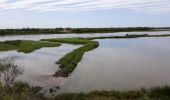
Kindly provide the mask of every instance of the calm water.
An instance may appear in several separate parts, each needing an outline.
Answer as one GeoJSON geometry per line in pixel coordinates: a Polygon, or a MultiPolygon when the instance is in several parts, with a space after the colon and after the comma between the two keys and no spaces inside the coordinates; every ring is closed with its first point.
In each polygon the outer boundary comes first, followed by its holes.
{"type": "Polygon", "coordinates": [[[169,34],[170,32],[170,31],[164,31],[160,32],[127,32],[111,33],[105,33],[107,34],[102,33],[98,33],[84,34],[55,34],[39,35],[22,35],[6,36],[0,36],[0,41],[15,40],[37,40],[44,39],[55,38],[59,38],[74,37],[92,37],[107,36],[113,36],[118,35],[133,34],[169,34]]]}
{"type": "MultiPolygon", "coordinates": [[[[54,63],[66,54],[77,48],[81,45],[74,45],[64,44],[60,47],[44,48],[40,49],[28,54],[20,53],[14,51],[0,52],[0,58],[9,57],[15,57],[15,63],[20,66],[24,69],[24,73],[19,79],[26,81],[33,85],[37,86],[48,87],[52,87],[61,86],[60,90],[56,93],[71,92],[85,92],[97,90],[110,90],[114,89],[119,90],[126,90],[137,89],[141,87],[148,87],[164,85],[170,85],[170,65],[170,47],[169,45],[170,41],[170,37],[165,37],[163,38],[158,37],[154,38],[148,38],[126,39],[113,39],[95,40],[100,42],[100,46],[96,49],[85,54],[82,60],[78,65],[74,72],[67,79],[62,77],[56,78],[51,76],[58,70],[58,66],[54,63]]],[[[13,40],[23,39],[30,40],[37,40],[47,38],[52,38],[75,37],[83,37],[106,36],[114,35],[137,34],[167,34],[170,32],[127,32],[121,33],[112,33],[102,34],[98,33],[94,34],[72,34],[34,35],[30,35],[8,36],[0,36],[0,41],[13,40]]]]}
{"type": "Polygon", "coordinates": [[[98,90],[113,90],[111,89],[120,90],[125,90],[138,89],[141,87],[149,87],[165,85],[170,85],[170,78],[169,80],[170,74],[170,45],[169,47],[170,38],[140,38],[136,39],[112,39],[98,40],[100,43],[100,47],[96,49],[85,54],[82,61],[79,63],[77,68],[67,80],[61,89],[60,92],[84,92],[98,90]]]}
{"type": "Polygon", "coordinates": [[[0,58],[10,57],[14,57],[15,58],[14,63],[19,66],[24,70],[23,75],[19,79],[27,82],[31,84],[31,85],[38,86],[46,87],[47,86],[56,86],[60,85],[61,81],[63,81],[64,78],[59,78],[57,79],[51,76],[52,75],[58,70],[58,65],[55,64],[55,62],[59,60],[61,58],[66,54],[74,49],[78,48],[80,46],[78,45],[73,45],[63,44],[63,45],[59,47],[45,48],[44,48],[37,50],[34,52],[28,54],[20,53],[16,52],[18,51],[14,51],[0,52],[0,58]]]}

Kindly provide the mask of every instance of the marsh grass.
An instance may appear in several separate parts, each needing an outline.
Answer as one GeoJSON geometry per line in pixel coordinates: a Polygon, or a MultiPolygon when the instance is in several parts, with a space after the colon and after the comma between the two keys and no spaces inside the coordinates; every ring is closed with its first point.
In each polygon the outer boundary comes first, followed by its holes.
{"type": "Polygon", "coordinates": [[[0,88],[0,100],[170,100],[170,87],[164,86],[166,87],[157,87],[149,89],[143,90],[124,91],[95,91],[87,93],[67,93],[59,94],[53,98],[45,98],[38,95],[35,94],[37,93],[34,93],[31,95],[28,94],[33,90],[33,87],[31,87],[26,83],[22,82],[18,82],[12,87],[4,89],[0,88]],[[15,94],[14,92],[15,89],[15,94]],[[3,95],[2,93],[3,90],[3,95]]]}
{"type": "Polygon", "coordinates": [[[90,42],[79,48],[74,50],[66,55],[58,61],[57,60],[57,64],[60,64],[60,70],[58,72],[57,71],[55,75],[58,76],[59,74],[59,77],[61,73],[63,77],[64,76],[66,77],[73,72],[77,65],[81,60],[85,52],[87,52],[94,49],[98,47],[99,43],[98,45],[98,42],[94,41],[92,42],[90,42]]]}
{"type": "Polygon", "coordinates": [[[59,77],[58,76],[68,77],[70,73],[71,74],[73,72],[77,65],[81,60],[85,52],[87,52],[96,48],[100,45],[99,44],[97,41],[92,41],[88,39],[82,38],[59,38],[55,39],[45,39],[41,41],[59,42],[63,43],[76,44],[84,44],[83,46],[77,49],[76,49],[69,53],[64,56],[63,58],[59,59],[59,61],[55,62],[61,66],[59,66],[60,68],[55,74],[55,76],[59,77]]]}
{"type": "MultiPolygon", "coordinates": [[[[22,82],[18,82],[14,83],[11,87],[5,87],[0,83],[0,100],[170,100],[170,87],[167,86],[163,87],[158,87],[149,89],[145,89],[129,91],[96,91],[88,93],[66,93],[57,95],[55,98],[44,98],[40,96],[37,96],[35,92],[32,92],[34,87],[30,87],[27,83],[22,82]]],[[[78,48],[67,54],[57,62],[60,66],[60,71],[56,72],[56,76],[66,76],[66,77],[73,72],[76,67],[78,63],[82,58],[85,52],[87,52],[96,48],[99,46],[99,43],[95,41],[92,41],[92,37],[88,39],[76,38],[65,38],[63,39],[55,39],[43,40],[42,44],[43,43],[48,43],[55,42],[51,44],[54,44],[59,42],[63,43],[78,44],[84,44],[82,47],[78,48]],[[46,42],[46,41],[50,41],[51,42],[46,42]]],[[[23,46],[22,47],[20,41],[10,42],[8,41],[4,44],[8,44],[10,49],[11,48],[10,46],[15,49],[18,47],[27,48],[23,46]]],[[[161,35],[139,35],[127,36],[126,34],[125,38],[147,37],[158,37],[163,36],[161,35]]],[[[34,49],[39,47],[34,46],[34,44],[32,44],[34,49]]],[[[164,36],[170,36],[170,35],[163,35],[164,36]]],[[[2,67],[0,63],[0,68],[2,67]]],[[[93,38],[93,39],[97,39],[95,38],[93,38]]]]}
{"type": "Polygon", "coordinates": [[[77,94],[73,93],[67,94],[63,94],[56,96],[55,100],[170,100],[170,87],[166,86],[164,87],[157,87],[149,89],[145,89],[129,91],[97,91],[86,93],[79,93],[77,94]]]}
{"type": "Polygon", "coordinates": [[[99,44],[97,41],[93,41],[91,40],[98,39],[106,39],[110,38],[117,39],[124,39],[144,37],[166,37],[170,36],[170,34],[156,35],[141,34],[137,35],[139,34],[127,34],[124,36],[115,36],[101,37],[97,37],[81,38],[63,38],[47,39],[42,39],[41,41],[58,42],[62,43],[77,44],[83,44],[85,45],[81,47],[77,49],[76,49],[71,52],[67,54],[58,61],[57,60],[57,64],[59,64],[59,68],[60,68],[55,74],[55,76],[62,76],[67,77],[73,72],[77,65],[81,60],[85,52],[87,52],[96,48],[100,45],[99,44]]]}
{"type": "Polygon", "coordinates": [[[16,83],[16,78],[22,74],[22,72],[21,68],[13,63],[13,58],[3,58],[5,59],[0,59],[0,98],[3,100],[12,100],[14,98],[15,94],[20,94],[20,95],[24,93],[24,91],[25,93],[28,87],[29,89],[29,85],[26,83],[17,81],[16,83]]]}
{"type": "Polygon", "coordinates": [[[66,43],[73,44],[85,44],[91,41],[88,40],[90,39],[80,38],[56,38],[52,39],[44,39],[40,40],[43,41],[56,42],[66,43]]]}
{"type": "Polygon", "coordinates": [[[62,45],[58,43],[45,42],[41,41],[22,40],[17,40],[15,41],[10,41],[0,42],[0,51],[3,51],[16,50],[19,52],[29,53],[41,48],[46,47],[56,47],[62,45]]]}
{"type": "MultiPolygon", "coordinates": [[[[158,87],[149,89],[145,89],[129,91],[96,91],[88,93],[66,93],[57,95],[55,98],[44,98],[35,94],[37,93],[34,92],[34,87],[30,87],[27,83],[21,82],[15,82],[12,86],[8,87],[4,87],[0,81],[0,100],[170,100],[170,87],[167,86],[163,87],[158,87]]],[[[17,50],[23,52],[31,52],[35,50],[43,47],[58,46],[62,43],[79,44],[80,44],[84,45],[80,47],[67,54],[56,63],[61,65],[60,66],[60,70],[54,75],[58,76],[62,76],[66,77],[72,73],[76,67],[78,63],[82,58],[85,52],[87,52],[96,48],[100,45],[97,41],[91,41],[94,39],[98,39],[113,38],[117,39],[125,38],[129,38],[150,37],[166,37],[170,36],[170,34],[158,35],[150,35],[146,34],[140,35],[132,34],[134,35],[128,35],[123,36],[100,37],[86,38],[72,38],[52,39],[48,39],[41,41],[24,41],[26,40],[20,41],[12,41],[0,42],[0,51],[3,50],[17,50]]],[[[2,67],[0,63],[0,70],[1,70],[3,66],[2,67]]]]}
{"type": "Polygon", "coordinates": [[[112,36],[98,37],[91,37],[85,38],[90,40],[99,39],[110,39],[108,38],[115,39],[127,39],[130,38],[128,39],[133,38],[148,37],[170,37],[170,34],[154,35],[142,34],[129,34],[131,35],[127,34],[124,36],[112,36]]]}

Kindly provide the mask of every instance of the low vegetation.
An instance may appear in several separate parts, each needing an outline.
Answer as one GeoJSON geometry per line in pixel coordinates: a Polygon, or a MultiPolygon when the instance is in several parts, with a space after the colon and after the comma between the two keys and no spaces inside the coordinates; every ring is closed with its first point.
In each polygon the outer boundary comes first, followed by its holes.
{"type": "Polygon", "coordinates": [[[4,58],[6,59],[1,59],[0,62],[0,100],[9,100],[14,98],[14,95],[12,95],[19,92],[17,91],[21,91],[24,92],[26,91],[21,89],[23,88],[19,88],[17,87],[24,86],[25,90],[28,87],[30,87],[25,84],[22,84],[22,86],[20,82],[15,82],[15,80],[18,76],[22,74],[22,70],[19,67],[19,66],[14,65],[13,60],[12,58],[4,58]]]}
{"type": "Polygon", "coordinates": [[[166,86],[162,87],[158,87],[149,89],[144,89],[129,91],[96,91],[88,93],[69,93],[59,94],[53,98],[47,98],[41,96],[43,95],[38,95],[37,92],[42,88],[37,87],[33,87],[28,84],[24,82],[18,81],[16,81],[16,79],[21,73],[22,72],[21,67],[18,66],[13,63],[13,59],[10,58],[0,59],[0,100],[169,100],[170,98],[170,87],[166,86]],[[6,78],[3,77],[5,76],[6,78]]]}
{"type": "Polygon", "coordinates": [[[58,43],[45,42],[39,41],[22,40],[18,40],[16,41],[10,41],[0,42],[0,51],[3,51],[16,50],[19,52],[29,53],[34,51],[43,47],[53,47],[60,46],[60,44],[58,43]]]}
{"type": "Polygon", "coordinates": [[[57,64],[59,64],[60,70],[58,70],[55,74],[55,76],[62,76],[66,77],[70,75],[73,72],[77,65],[81,60],[85,52],[87,52],[96,48],[100,45],[99,44],[97,41],[91,41],[94,39],[103,39],[112,38],[116,39],[129,38],[149,37],[166,37],[170,36],[170,34],[157,35],[139,34],[141,35],[134,34],[128,35],[128,34],[124,36],[116,36],[98,37],[80,38],[64,38],[48,39],[44,39],[40,41],[21,40],[14,41],[10,41],[0,42],[0,51],[3,51],[16,50],[19,52],[29,53],[34,51],[35,50],[39,49],[43,47],[54,47],[59,46],[62,44],[60,43],[78,44],[82,44],[83,46],[79,48],[74,50],[71,52],[67,54],[62,58],[58,61],[57,60],[57,64]]]}
{"type": "MultiPolygon", "coordinates": [[[[0,100],[170,100],[170,86],[152,88],[150,89],[143,89],[131,91],[96,91],[88,93],[68,93],[60,94],[53,98],[45,98],[40,95],[35,94],[40,89],[37,87],[33,87],[28,85],[27,83],[19,81],[14,81],[16,77],[17,77],[22,74],[22,69],[19,69],[19,67],[15,65],[7,59],[3,59],[5,60],[0,60],[0,100]]],[[[84,45],[74,50],[66,55],[58,61],[57,60],[57,64],[60,64],[60,70],[56,72],[55,76],[62,76],[66,77],[73,72],[76,67],[78,63],[82,58],[85,52],[87,52],[96,48],[100,45],[97,41],[91,41],[94,39],[98,39],[113,38],[118,39],[125,38],[129,38],[150,37],[165,37],[170,36],[170,34],[158,35],[147,35],[149,34],[138,35],[132,34],[134,35],[128,35],[123,36],[100,37],[84,38],[72,38],[52,39],[48,39],[41,41],[30,41],[26,40],[18,41],[12,41],[0,42],[0,51],[15,50],[27,53],[43,47],[47,47],[60,46],[60,43],[81,44],[84,45]]]]}
{"type": "Polygon", "coordinates": [[[99,45],[100,44],[96,41],[91,41],[94,39],[106,39],[111,38],[118,39],[127,38],[131,38],[148,37],[165,37],[170,36],[170,34],[158,35],[138,34],[140,35],[134,34],[128,35],[128,34],[124,36],[115,36],[101,37],[97,37],[81,38],[64,38],[48,39],[42,39],[42,41],[57,42],[73,44],[83,44],[85,45],[81,47],[77,49],[76,49],[71,52],[67,54],[56,63],[60,65],[59,68],[60,68],[55,74],[56,77],[60,76],[67,77],[73,72],[77,65],[81,60],[85,52],[92,50],[98,47],[99,45]]]}
{"type": "Polygon", "coordinates": [[[44,39],[40,40],[43,41],[56,42],[65,43],[74,44],[86,44],[91,41],[88,40],[90,39],[80,38],[56,38],[52,39],[44,39]]]}
{"type": "Polygon", "coordinates": [[[147,27],[128,27],[126,28],[73,28],[71,31],[75,33],[102,33],[117,32],[126,32],[141,31],[155,31],[155,28],[147,27]]]}
{"type": "Polygon", "coordinates": [[[55,76],[58,76],[56,77],[61,76],[66,77],[73,72],[76,67],[78,63],[79,62],[80,62],[85,52],[87,52],[96,48],[100,45],[99,44],[97,41],[91,41],[87,39],[81,38],[64,38],[60,39],[56,38],[58,39],[46,39],[42,41],[58,42],[64,43],[77,44],[83,44],[85,45],[81,47],[77,49],[76,49],[71,52],[67,54],[62,58],[58,61],[57,60],[57,64],[61,65],[59,66],[60,68],[55,74],[55,76]]]}
{"type": "Polygon", "coordinates": [[[0,59],[0,100],[43,100],[41,99],[37,99],[39,98],[43,98],[39,96],[37,96],[35,95],[37,88],[38,87],[32,87],[28,84],[25,82],[24,82],[18,80],[17,82],[16,78],[21,75],[22,75],[23,71],[21,67],[14,64],[14,59],[12,58],[6,57],[8,58],[0,59]]]}
{"type": "Polygon", "coordinates": [[[170,28],[166,27],[168,28],[162,28],[146,27],[129,27],[125,28],[31,28],[15,29],[0,29],[0,35],[27,35],[31,34],[29,35],[33,34],[37,35],[38,34],[56,34],[71,33],[101,33],[116,32],[124,32],[139,31],[157,31],[162,29],[166,30],[170,29],[170,28]]]}
{"type": "Polygon", "coordinates": [[[106,36],[102,37],[91,37],[85,38],[90,40],[97,39],[110,39],[108,38],[117,39],[121,39],[130,38],[134,38],[147,37],[170,37],[170,34],[154,35],[142,34],[129,34],[131,35],[126,34],[125,36],[108,36],[104,37],[106,36]]]}
{"type": "Polygon", "coordinates": [[[170,98],[170,87],[164,86],[166,87],[159,87],[148,89],[149,90],[144,89],[133,91],[135,90],[131,91],[96,91],[88,93],[82,93],[74,94],[76,93],[66,94],[62,94],[55,97],[55,100],[169,100],[170,98]]]}
{"type": "Polygon", "coordinates": [[[62,33],[63,29],[62,28],[50,29],[46,29],[32,28],[24,28],[22,29],[0,29],[0,35],[30,35],[35,34],[33,35],[44,34],[62,34],[63,32],[62,33]]]}

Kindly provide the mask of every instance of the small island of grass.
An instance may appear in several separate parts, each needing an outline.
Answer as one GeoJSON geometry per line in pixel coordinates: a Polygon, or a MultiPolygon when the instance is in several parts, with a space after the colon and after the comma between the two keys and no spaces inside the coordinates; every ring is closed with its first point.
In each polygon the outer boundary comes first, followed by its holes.
{"type": "Polygon", "coordinates": [[[83,46],[79,48],[74,50],[71,52],[67,54],[62,58],[58,61],[56,63],[61,65],[59,66],[60,68],[55,74],[55,76],[69,77],[67,76],[72,73],[76,67],[78,63],[79,62],[80,62],[85,52],[87,52],[96,48],[100,45],[99,44],[97,41],[92,41],[88,39],[80,38],[57,38],[55,39],[43,39],[42,41],[58,42],[64,43],[75,44],[84,44],[83,46]]]}
{"type": "Polygon", "coordinates": [[[29,53],[41,48],[46,47],[56,47],[61,45],[60,43],[56,43],[48,42],[38,41],[24,40],[17,40],[15,41],[10,41],[0,42],[0,51],[3,51],[16,50],[19,52],[29,53]]]}
{"type": "Polygon", "coordinates": [[[87,52],[96,48],[100,45],[99,44],[97,41],[93,41],[91,40],[98,39],[106,39],[110,38],[115,39],[137,38],[144,37],[169,37],[170,35],[170,34],[156,35],[141,34],[137,35],[139,34],[134,34],[128,35],[128,34],[124,36],[114,36],[100,37],[96,37],[80,38],[62,38],[46,39],[42,39],[41,41],[58,42],[62,43],[75,44],[83,44],[83,46],[79,48],[74,50],[71,52],[67,54],[56,62],[58,65],[59,63],[59,68],[60,68],[55,74],[56,77],[62,76],[63,77],[67,77],[73,72],[77,65],[81,60],[85,52],[87,52]]]}
{"type": "MultiPolygon", "coordinates": [[[[114,91],[116,90],[108,91],[97,91],[86,93],[67,93],[59,94],[53,98],[45,98],[40,95],[36,95],[38,89],[35,87],[30,87],[27,83],[19,82],[14,82],[11,86],[5,87],[1,84],[2,82],[0,81],[0,99],[5,100],[22,100],[28,98],[30,98],[27,100],[169,100],[170,98],[170,87],[168,86],[160,87],[156,87],[149,89],[144,89],[128,91],[114,91]]],[[[85,52],[87,52],[96,48],[100,45],[97,41],[92,41],[95,39],[105,39],[109,38],[118,39],[125,39],[145,37],[169,37],[170,35],[170,34],[156,35],[150,35],[146,34],[136,35],[137,34],[128,35],[128,34],[124,36],[116,36],[100,37],[80,38],[64,38],[48,39],[44,39],[41,41],[34,41],[24,40],[12,41],[0,42],[0,51],[16,50],[20,52],[23,52],[28,53],[40,48],[45,47],[51,47],[60,46],[62,42],[63,43],[76,44],[80,44],[84,45],[80,47],[67,54],[58,61],[56,63],[60,65],[60,69],[55,73],[55,76],[60,76],[67,77],[73,72],[77,65],[81,60],[85,52]]],[[[4,65],[0,64],[0,72],[1,70],[3,66],[4,65]]]]}

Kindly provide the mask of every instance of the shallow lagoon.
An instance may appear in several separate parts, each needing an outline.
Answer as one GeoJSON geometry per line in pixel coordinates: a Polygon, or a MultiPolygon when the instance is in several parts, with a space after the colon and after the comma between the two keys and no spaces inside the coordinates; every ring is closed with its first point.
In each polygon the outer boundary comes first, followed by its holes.
{"type": "Polygon", "coordinates": [[[59,66],[54,63],[66,54],[79,47],[79,45],[77,45],[63,44],[63,45],[59,47],[43,48],[35,51],[31,53],[26,54],[24,53],[19,53],[16,51],[14,51],[0,52],[0,58],[10,57],[14,58],[14,63],[23,69],[23,75],[20,76],[19,79],[27,82],[31,84],[31,85],[45,87],[52,86],[56,86],[60,85],[61,81],[62,81],[66,78],[62,78],[56,79],[56,78],[52,76],[58,70],[59,66]]]}
{"type": "Polygon", "coordinates": [[[170,73],[170,51],[170,47],[169,45],[170,39],[169,37],[165,38],[159,38],[161,37],[157,38],[149,38],[127,39],[110,39],[98,40],[100,44],[99,48],[96,49],[85,54],[82,61],[80,62],[78,66],[72,74],[67,80],[61,89],[60,92],[87,92],[97,90],[125,90],[138,89],[142,87],[148,88],[150,87],[159,86],[170,85],[170,79],[169,81],[170,73]]]}
{"type": "MultiPolygon", "coordinates": [[[[58,65],[54,63],[69,52],[81,46],[79,45],[72,45],[64,44],[60,47],[44,48],[40,49],[28,54],[20,53],[14,51],[0,52],[0,58],[9,57],[15,57],[15,63],[20,66],[24,69],[24,74],[19,78],[28,82],[34,86],[51,87],[61,86],[59,93],[68,92],[85,92],[97,90],[114,90],[112,89],[121,90],[125,90],[138,89],[141,87],[149,87],[165,85],[170,85],[170,79],[169,81],[170,73],[170,52],[169,54],[170,48],[169,44],[170,38],[168,37],[146,37],[148,38],[126,39],[103,39],[99,40],[100,46],[96,49],[85,54],[82,60],[77,67],[70,77],[66,78],[61,78],[63,77],[56,78],[52,76],[58,69],[58,65]]],[[[93,34],[82,34],[76,35],[70,34],[66,34],[58,35],[60,34],[52,35],[37,35],[3,36],[0,37],[0,41],[13,40],[23,39],[34,40],[49,38],[77,37],[83,37],[106,36],[116,35],[135,34],[167,34],[170,32],[127,32],[121,33],[93,34]]]]}
{"type": "Polygon", "coordinates": [[[73,34],[75,33],[67,34],[50,34],[34,35],[16,35],[4,36],[0,36],[0,41],[15,40],[38,40],[43,39],[58,38],[62,38],[77,37],[93,37],[108,36],[114,36],[119,35],[134,34],[148,34],[152,35],[156,34],[160,35],[158,34],[169,34],[170,32],[170,31],[158,31],[156,32],[125,32],[109,33],[97,33],[81,34],[73,34]]]}

